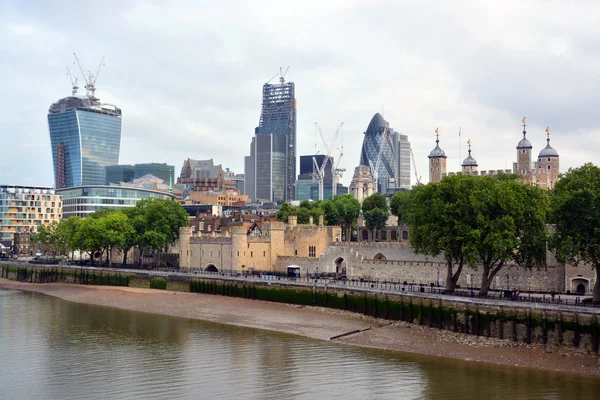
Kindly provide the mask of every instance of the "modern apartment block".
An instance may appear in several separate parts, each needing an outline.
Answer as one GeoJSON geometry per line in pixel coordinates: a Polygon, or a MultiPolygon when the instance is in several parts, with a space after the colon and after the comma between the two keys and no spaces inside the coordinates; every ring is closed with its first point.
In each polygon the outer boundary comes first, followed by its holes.
{"type": "Polygon", "coordinates": [[[255,135],[252,140],[250,155],[245,160],[245,189],[250,199],[265,201],[290,201],[295,199],[296,161],[296,109],[295,86],[294,82],[286,82],[282,75],[279,84],[263,84],[263,93],[262,108],[259,123],[255,130],[255,135]]]}
{"type": "Polygon", "coordinates": [[[50,106],[48,114],[48,123],[51,142],[56,189],[86,185],[104,185],[106,180],[106,166],[118,164],[122,124],[122,115],[120,107],[110,104],[103,104],[93,94],[77,95],[74,89],[73,95],[59,100],[50,106]]]}
{"type": "Polygon", "coordinates": [[[14,234],[20,232],[36,232],[40,225],[49,225],[51,222],[60,220],[62,216],[62,203],[61,196],[57,195],[52,187],[43,187],[12,185],[0,185],[0,239],[3,243],[7,242],[12,243],[14,239],[14,234]]]}

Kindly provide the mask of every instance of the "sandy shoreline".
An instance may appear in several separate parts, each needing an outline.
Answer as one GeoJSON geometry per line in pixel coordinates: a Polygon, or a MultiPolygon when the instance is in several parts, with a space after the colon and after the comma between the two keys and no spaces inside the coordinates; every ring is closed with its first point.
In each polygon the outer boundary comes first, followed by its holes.
{"type": "Polygon", "coordinates": [[[335,340],[341,343],[394,351],[509,366],[513,368],[525,368],[596,376],[600,376],[600,356],[583,354],[579,352],[535,345],[515,344],[511,341],[472,336],[397,322],[378,320],[353,313],[316,307],[305,307],[260,301],[203,294],[176,292],[137,288],[77,285],[60,283],[42,284],[24,283],[0,279],[0,289],[14,289],[38,292],[79,303],[107,306],[136,311],[140,311],[289,333],[322,340],[351,331],[372,328],[363,332],[335,340]]]}

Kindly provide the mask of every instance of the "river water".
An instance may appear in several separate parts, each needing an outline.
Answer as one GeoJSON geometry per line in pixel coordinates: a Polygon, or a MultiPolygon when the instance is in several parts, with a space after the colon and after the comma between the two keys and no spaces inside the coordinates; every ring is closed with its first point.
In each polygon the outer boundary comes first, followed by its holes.
{"type": "Polygon", "coordinates": [[[68,302],[41,294],[0,290],[0,399],[477,399],[599,399],[600,384],[597,380],[544,372],[535,372],[456,361],[359,348],[266,331],[68,302]]]}

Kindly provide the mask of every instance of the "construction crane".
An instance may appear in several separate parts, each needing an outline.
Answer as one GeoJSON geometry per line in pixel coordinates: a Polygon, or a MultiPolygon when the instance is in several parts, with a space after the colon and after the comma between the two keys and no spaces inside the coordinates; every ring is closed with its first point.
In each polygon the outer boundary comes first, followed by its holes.
{"type": "Polygon", "coordinates": [[[421,177],[418,173],[418,171],[416,165],[414,154],[412,150],[412,148],[410,148],[410,152],[413,166],[417,185],[422,185],[421,181],[421,177]]]}
{"type": "MultiPolygon", "coordinates": [[[[318,181],[318,200],[324,200],[324,185],[325,167],[328,161],[331,163],[331,150],[343,126],[343,121],[340,125],[336,130],[335,134],[330,146],[328,145],[321,128],[316,121],[315,125],[320,134],[324,146],[327,153],[320,167],[317,162],[315,157],[313,157],[313,180],[318,181]]],[[[332,171],[334,170],[334,166],[332,164],[332,171]]],[[[335,172],[331,172],[334,174],[335,178],[335,172]]]]}
{"type": "Polygon", "coordinates": [[[383,153],[384,145],[385,141],[388,140],[389,136],[388,131],[388,127],[387,129],[385,126],[380,138],[379,147],[377,157],[374,165],[370,161],[371,173],[374,181],[375,189],[379,192],[378,179],[378,171],[382,153],[383,153]]]}
{"type": "Polygon", "coordinates": [[[74,96],[76,95],[79,88],[77,85],[77,77],[73,78],[69,68],[67,66],[67,74],[70,80],[72,87],[72,95],[74,96]]]}
{"type": "Polygon", "coordinates": [[[343,130],[341,133],[342,137],[341,138],[341,144],[340,148],[336,149],[339,151],[339,155],[338,160],[334,168],[332,168],[332,198],[337,195],[337,191],[338,177],[341,178],[346,170],[345,168],[339,168],[340,161],[343,156],[343,130]]]}
{"type": "Polygon", "coordinates": [[[87,79],[86,77],[86,73],[84,72],[84,68],[77,55],[73,53],[77,64],[86,83],[85,90],[86,88],[86,94],[90,97],[95,99],[96,81],[100,72],[101,68],[104,64],[104,55],[101,59],[100,63],[94,76],[88,69],[87,71],[87,79]]]}

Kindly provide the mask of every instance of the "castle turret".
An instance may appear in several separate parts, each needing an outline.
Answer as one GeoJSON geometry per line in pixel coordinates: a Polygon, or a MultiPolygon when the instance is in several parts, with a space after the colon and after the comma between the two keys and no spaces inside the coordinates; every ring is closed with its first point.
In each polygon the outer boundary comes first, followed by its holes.
{"type": "Polygon", "coordinates": [[[462,163],[462,172],[465,174],[477,174],[477,169],[478,165],[476,160],[472,157],[471,152],[471,144],[470,139],[467,141],[468,145],[468,155],[462,163]]]}
{"type": "Polygon", "coordinates": [[[442,178],[446,173],[446,161],[447,157],[444,152],[439,146],[439,131],[437,127],[435,131],[436,135],[436,146],[430,153],[428,157],[429,159],[429,182],[440,182],[442,178]]]}
{"type": "Polygon", "coordinates": [[[530,142],[526,137],[526,119],[524,116],[522,120],[523,126],[523,137],[517,146],[517,163],[515,173],[524,177],[528,180],[531,181],[533,177],[532,164],[532,146],[530,142]]]}
{"type": "Polygon", "coordinates": [[[546,189],[552,189],[558,179],[559,171],[559,155],[557,151],[550,146],[550,139],[549,137],[550,129],[549,127],[546,128],[547,144],[545,148],[541,150],[538,156],[538,168],[536,172],[536,180],[539,187],[546,189]]]}

